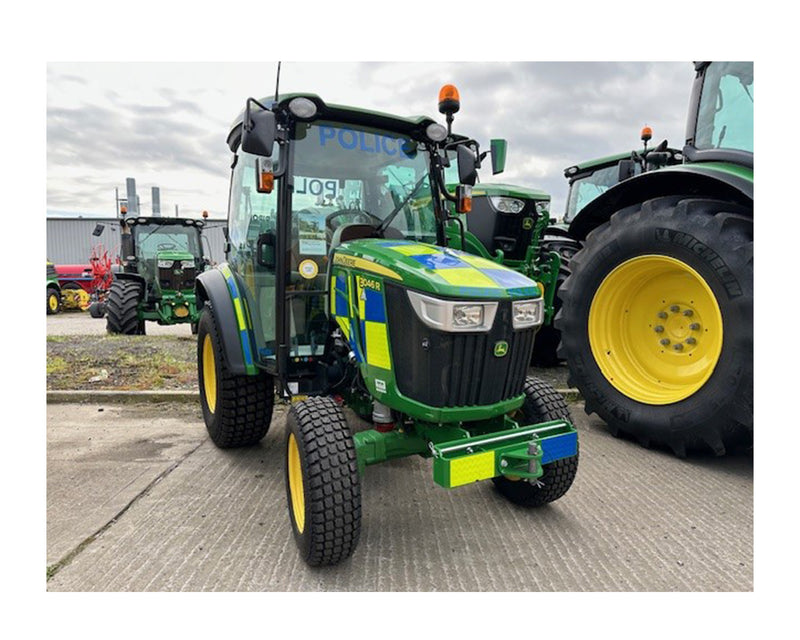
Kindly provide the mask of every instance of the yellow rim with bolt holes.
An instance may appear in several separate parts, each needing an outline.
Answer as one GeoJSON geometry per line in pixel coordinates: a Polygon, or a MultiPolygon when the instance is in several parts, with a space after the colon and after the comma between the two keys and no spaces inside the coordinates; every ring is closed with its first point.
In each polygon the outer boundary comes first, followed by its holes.
{"type": "Polygon", "coordinates": [[[206,334],[204,339],[202,352],[204,392],[208,408],[211,413],[215,413],[217,387],[215,361],[213,346],[211,339],[210,334],[206,334]]]}
{"type": "Polygon", "coordinates": [[[661,255],[645,255],[628,260],[618,266],[603,280],[592,301],[588,321],[588,335],[593,356],[603,374],[612,386],[629,398],[646,404],[665,405],[686,399],[703,387],[713,373],[721,353],[723,342],[723,319],[717,299],[705,279],[691,267],[678,259],[661,255]]]}
{"type": "Polygon", "coordinates": [[[287,452],[287,458],[289,485],[291,500],[291,506],[295,524],[299,533],[303,534],[305,519],[305,511],[304,492],[301,462],[297,443],[294,434],[290,434],[288,439],[287,452]]]}

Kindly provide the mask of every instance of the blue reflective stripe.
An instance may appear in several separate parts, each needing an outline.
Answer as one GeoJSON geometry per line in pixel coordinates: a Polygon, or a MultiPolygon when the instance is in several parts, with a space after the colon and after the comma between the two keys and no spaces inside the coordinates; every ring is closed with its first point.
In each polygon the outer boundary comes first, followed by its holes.
{"type": "Polygon", "coordinates": [[[443,254],[428,254],[414,255],[409,256],[429,269],[466,268],[473,268],[469,264],[454,256],[447,255],[443,254]]]}
{"type": "Polygon", "coordinates": [[[364,320],[375,322],[385,323],[387,322],[384,305],[384,298],[383,293],[372,289],[365,289],[365,316],[364,320]]]}
{"type": "Polygon", "coordinates": [[[577,432],[573,432],[542,439],[542,445],[543,453],[541,463],[546,464],[562,458],[572,457],[577,454],[577,432]]]}

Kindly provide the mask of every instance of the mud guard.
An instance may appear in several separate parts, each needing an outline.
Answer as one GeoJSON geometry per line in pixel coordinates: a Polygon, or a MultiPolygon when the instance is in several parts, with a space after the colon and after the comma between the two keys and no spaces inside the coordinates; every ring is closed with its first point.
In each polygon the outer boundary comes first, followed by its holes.
{"type": "MultiPolygon", "coordinates": [[[[234,301],[239,295],[235,282],[231,285],[220,267],[228,268],[226,264],[219,267],[205,271],[196,278],[195,290],[198,310],[202,309],[206,301],[210,303],[212,313],[221,336],[227,364],[230,371],[235,375],[254,375],[258,372],[253,361],[251,343],[247,335],[248,319],[244,321],[245,327],[241,328],[234,301]],[[232,285],[236,293],[230,290],[232,285]]],[[[242,304],[240,313],[244,317],[249,312],[242,304]]],[[[233,280],[232,274],[229,279],[233,280]]]]}

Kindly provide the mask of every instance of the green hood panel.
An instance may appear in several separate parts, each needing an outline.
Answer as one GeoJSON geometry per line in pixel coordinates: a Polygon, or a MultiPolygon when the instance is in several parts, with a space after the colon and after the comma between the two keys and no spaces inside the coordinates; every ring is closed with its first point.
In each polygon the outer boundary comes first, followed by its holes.
{"type": "Polygon", "coordinates": [[[361,270],[401,283],[409,288],[446,298],[505,299],[537,298],[542,295],[536,282],[511,269],[486,259],[465,252],[407,240],[364,239],[344,243],[336,248],[333,260],[334,264],[361,270]]]}
{"type": "Polygon", "coordinates": [[[169,250],[165,251],[158,251],[156,257],[157,260],[190,260],[194,261],[195,257],[191,253],[184,251],[180,251],[169,250]]]}
{"type": "Polygon", "coordinates": [[[473,197],[486,196],[503,196],[520,198],[524,199],[541,200],[549,201],[551,197],[548,193],[539,190],[513,185],[497,183],[479,183],[474,186],[472,192],[473,197]]]}

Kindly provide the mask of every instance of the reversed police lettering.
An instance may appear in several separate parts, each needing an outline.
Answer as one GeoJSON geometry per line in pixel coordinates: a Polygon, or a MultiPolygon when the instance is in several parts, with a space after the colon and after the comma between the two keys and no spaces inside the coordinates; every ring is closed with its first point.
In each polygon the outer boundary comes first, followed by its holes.
{"type": "Polygon", "coordinates": [[[704,260],[716,273],[720,278],[729,296],[734,298],[743,294],[741,286],[727,265],[715,251],[694,237],[684,232],[658,227],[655,231],[657,240],[672,243],[686,248],[704,260]]]}

